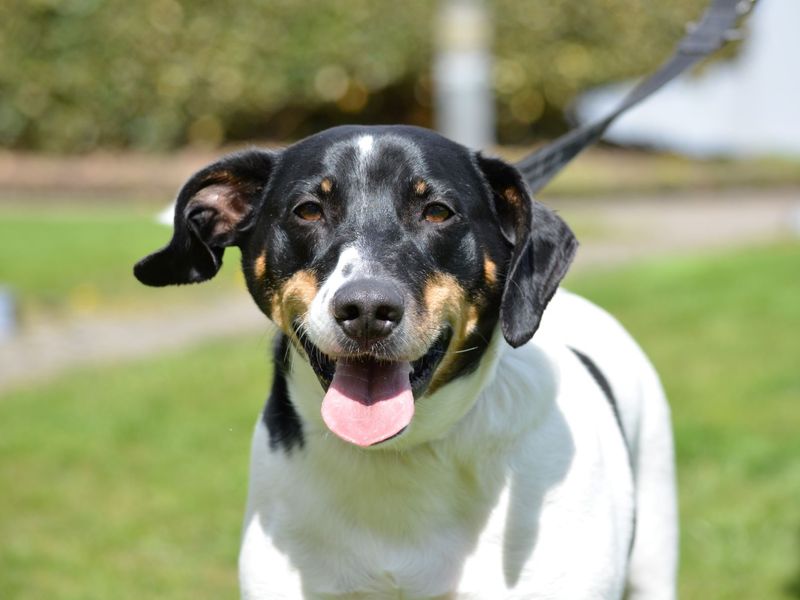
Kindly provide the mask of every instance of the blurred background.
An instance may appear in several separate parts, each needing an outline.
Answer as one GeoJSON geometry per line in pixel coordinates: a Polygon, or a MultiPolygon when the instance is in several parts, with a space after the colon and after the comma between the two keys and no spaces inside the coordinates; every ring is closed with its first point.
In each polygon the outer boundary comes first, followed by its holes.
{"type": "MultiPolygon", "coordinates": [[[[515,160],[578,122],[604,115],[636,79],[658,67],[706,5],[705,0],[568,0],[557,2],[438,0],[242,0],[233,4],[195,0],[4,0],[0,5],[0,551],[0,599],[236,598],[236,559],[245,494],[250,432],[268,390],[270,327],[246,295],[234,248],[216,279],[204,285],[156,291],[139,285],[130,274],[133,262],[167,242],[171,232],[156,219],[186,178],[224,152],[246,145],[280,145],[340,123],[405,123],[437,128],[462,142],[515,160]]],[[[539,195],[571,223],[583,244],[567,284],[617,315],[650,354],[662,377],[673,407],[679,473],[682,533],[680,588],[682,599],[800,598],[800,149],[799,4],[785,0],[761,0],[743,29],[744,37],[622,119],[603,143],[584,154],[539,195]]]]}

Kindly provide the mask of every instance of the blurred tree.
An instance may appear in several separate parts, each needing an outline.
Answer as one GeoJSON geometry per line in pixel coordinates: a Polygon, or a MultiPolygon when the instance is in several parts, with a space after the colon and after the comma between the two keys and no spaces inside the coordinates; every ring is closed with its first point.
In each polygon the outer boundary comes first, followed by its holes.
{"type": "MultiPolygon", "coordinates": [[[[170,148],[186,144],[217,144],[227,140],[296,137],[325,126],[345,122],[402,122],[431,125],[430,63],[436,0],[240,0],[234,3],[193,0],[4,0],[0,5],[0,146],[58,151],[83,151],[98,147],[170,148]]],[[[597,84],[642,74],[664,59],[683,31],[683,24],[701,13],[706,0],[574,0],[555,2],[496,0],[489,2],[496,24],[494,77],[501,142],[519,142],[564,129],[563,112],[578,91],[597,84]]]]}

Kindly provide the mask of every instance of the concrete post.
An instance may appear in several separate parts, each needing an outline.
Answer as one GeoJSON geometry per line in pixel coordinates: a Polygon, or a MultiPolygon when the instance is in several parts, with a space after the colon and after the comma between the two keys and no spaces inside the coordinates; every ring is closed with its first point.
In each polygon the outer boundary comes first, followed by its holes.
{"type": "Polygon", "coordinates": [[[481,149],[495,143],[495,115],[491,76],[492,63],[490,50],[491,28],[486,8],[481,0],[443,0],[439,13],[436,30],[436,54],[433,65],[435,126],[443,135],[474,149],[481,149]]]}

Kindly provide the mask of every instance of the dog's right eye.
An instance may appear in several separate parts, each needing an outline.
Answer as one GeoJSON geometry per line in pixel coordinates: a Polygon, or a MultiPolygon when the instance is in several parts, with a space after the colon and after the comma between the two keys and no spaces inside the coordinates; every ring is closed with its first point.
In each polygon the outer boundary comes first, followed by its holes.
{"type": "Polygon", "coordinates": [[[422,213],[423,219],[431,223],[443,223],[451,218],[455,213],[447,206],[441,203],[435,202],[426,206],[422,213]]]}
{"type": "Polygon", "coordinates": [[[294,210],[295,215],[304,220],[313,222],[321,220],[324,217],[322,208],[320,203],[308,201],[297,206],[294,210]]]}

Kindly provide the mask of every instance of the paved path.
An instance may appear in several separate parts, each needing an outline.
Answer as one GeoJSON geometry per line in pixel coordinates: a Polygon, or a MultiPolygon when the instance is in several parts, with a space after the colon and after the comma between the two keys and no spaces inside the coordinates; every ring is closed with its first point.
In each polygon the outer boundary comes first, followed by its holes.
{"type": "MultiPolygon", "coordinates": [[[[552,203],[568,221],[587,232],[574,268],[583,269],[615,264],[661,255],[692,252],[784,237],[800,231],[800,190],[727,192],[723,195],[656,196],[632,200],[562,200],[552,203]]],[[[68,321],[35,324],[7,344],[0,344],[0,391],[53,376],[78,366],[111,363],[187,346],[210,338],[253,332],[269,332],[271,327],[243,291],[234,297],[224,298],[200,308],[162,307],[149,314],[129,316],[111,315],[74,318],[68,321]]]]}
{"type": "Polygon", "coordinates": [[[172,305],[158,308],[147,314],[77,316],[65,321],[50,321],[33,324],[11,341],[0,345],[0,391],[27,382],[51,377],[76,366],[117,362],[148,355],[154,352],[181,348],[207,339],[249,332],[269,332],[271,326],[243,291],[236,295],[221,298],[209,304],[187,309],[172,305]]]}
{"type": "Polygon", "coordinates": [[[614,264],[658,256],[692,253],[781,238],[800,236],[800,189],[781,190],[746,190],[716,194],[703,193],[696,195],[685,194],[678,196],[648,196],[635,199],[579,201],[561,201],[552,203],[567,221],[576,223],[576,229],[588,228],[587,237],[582,244],[574,268],[614,264]]]}

